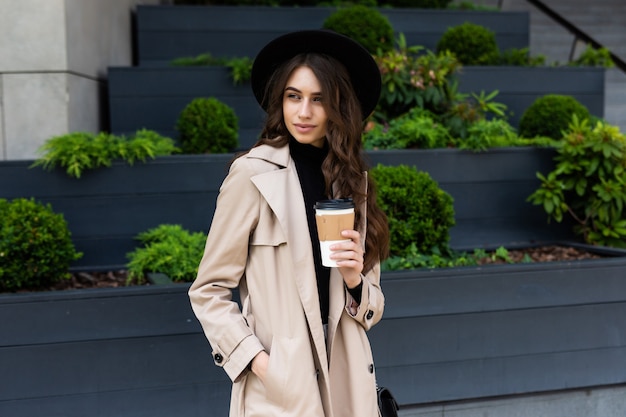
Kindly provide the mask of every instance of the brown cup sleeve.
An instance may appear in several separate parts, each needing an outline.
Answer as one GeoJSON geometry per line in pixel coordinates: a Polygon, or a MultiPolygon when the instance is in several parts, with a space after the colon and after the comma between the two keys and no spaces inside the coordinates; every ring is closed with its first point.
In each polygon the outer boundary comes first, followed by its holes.
{"type": "Polygon", "coordinates": [[[318,232],[319,241],[338,240],[346,239],[340,235],[342,230],[354,230],[354,213],[346,213],[348,214],[334,215],[322,215],[316,214],[316,221],[318,232]]]}

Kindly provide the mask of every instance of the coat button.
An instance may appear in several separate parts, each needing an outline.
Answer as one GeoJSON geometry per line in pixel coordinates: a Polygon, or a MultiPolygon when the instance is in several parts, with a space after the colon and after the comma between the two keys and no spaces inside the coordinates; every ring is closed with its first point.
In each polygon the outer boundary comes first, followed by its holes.
{"type": "Polygon", "coordinates": [[[374,314],[372,310],[368,310],[367,314],[366,315],[366,319],[370,320],[371,318],[372,320],[373,314],[374,314]]]}
{"type": "Polygon", "coordinates": [[[371,364],[369,366],[369,373],[373,373],[374,371],[374,366],[375,365],[371,364]]]}
{"type": "Polygon", "coordinates": [[[215,362],[219,364],[220,363],[223,361],[223,357],[220,353],[216,353],[214,356],[214,358],[215,362]]]}

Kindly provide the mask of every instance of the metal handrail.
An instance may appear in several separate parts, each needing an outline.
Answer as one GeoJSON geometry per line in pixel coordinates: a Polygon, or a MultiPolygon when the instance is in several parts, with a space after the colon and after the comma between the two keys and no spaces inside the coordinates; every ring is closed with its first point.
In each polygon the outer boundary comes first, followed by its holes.
{"type": "MultiPolygon", "coordinates": [[[[526,0],[536,7],[563,27],[574,35],[575,37],[570,56],[571,59],[577,42],[581,40],[597,49],[604,47],[602,44],[579,28],[574,24],[565,18],[557,12],[548,6],[541,0],[526,0]]],[[[614,52],[609,51],[611,58],[616,66],[623,71],[626,72],[626,62],[618,56],[613,53],[614,52]]]]}

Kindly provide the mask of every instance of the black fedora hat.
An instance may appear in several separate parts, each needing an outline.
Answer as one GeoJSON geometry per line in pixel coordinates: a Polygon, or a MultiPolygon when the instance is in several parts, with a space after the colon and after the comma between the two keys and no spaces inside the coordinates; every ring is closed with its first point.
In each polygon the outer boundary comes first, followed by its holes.
{"type": "Polygon", "coordinates": [[[369,116],[376,106],[380,97],[381,85],[381,78],[379,69],[371,54],[357,42],[345,36],[329,30],[307,30],[292,32],[281,36],[271,41],[259,52],[254,61],[251,76],[252,89],[258,103],[266,110],[267,106],[264,99],[266,84],[275,70],[284,62],[301,53],[320,53],[328,55],[336,59],[346,67],[361,107],[363,119],[369,116]]]}

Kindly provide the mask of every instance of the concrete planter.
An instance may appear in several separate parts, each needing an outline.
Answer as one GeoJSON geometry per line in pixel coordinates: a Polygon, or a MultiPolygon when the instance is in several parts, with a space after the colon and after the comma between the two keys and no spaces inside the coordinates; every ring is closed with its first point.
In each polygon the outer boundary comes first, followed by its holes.
{"type": "Polygon", "coordinates": [[[74,266],[81,269],[110,269],[124,266],[127,262],[126,254],[137,246],[134,236],[138,233],[165,223],[179,224],[189,230],[198,231],[208,231],[219,185],[225,176],[228,163],[233,154],[217,155],[191,155],[162,157],[132,166],[116,161],[111,167],[87,172],[79,179],[68,177],[61,169],[49,172],[39,168],[29,168],[33,161],[14,161],[0,162],[0,198],[32,197],[39,201],[50,203],[55,211],[63,214],[72,233],[72,238],[78,250],[84,252],[83,257],[74,266]]]}
{"type": "Polygon", "coordinates": [[[234,86],[227,67],[110,67],[109,72],[109,85],[108,89],[111,132],[123,134],[131,133],[143,127],[151,129],[174,139],[178,139],[178,133],[175,128],[180,112],[196,97],[215,97],[232,108],[238,117],[240,148],[250,148],[256,141],[262,127],[264,113],[251,92],[250,83],[234,86]]]}
{"type": "MultiPolygon", "coordinates": [[[[244,56],[253,57],[270,40],[282,34],[297,30],[320,29],[325,19],[338,9],[330,7],[274,7],[252,6],[139,6],[137,10],[137,32],[139,65],[167,65],[172,59],[209,52],[214,56],[244,56]]],[[[421,45],[432,50],[448,27],[470,22],[482,25],[494,31],[500,49],[521,48],[529,46],[529,16],[527,12],[500,12],[435,10],[419,9],[381,8],[380,12],[388,18],[396,34],[403,33],[409,45],[421,45]]]]}
{"type": "Polygon", "coordinates": [[[385,319],[370,332],[377,365],[377,378],[380,383],[390,387],[401,404],[422,404],[595,387],[626,382],[622,366],[626,361],[626,261],[623,251],[613,251],[621,257],[598,260],[521,265],[512,265],[386,273],[382,283],[386,299],[385,319]]]}
{"type": "MultiPolygon", "coordinates": [[[[626,258],[621,251],[612,251],[614,258],[563,263],[404,271],[382,274],[387,307],[383,321],[370,332],[380,383],[390,387],[403,406],[590,387],[626,382],[618,364],[626,363],[626,280],[626,258]]],[[[210,349],[192,313],[186,293],[189,284],[0,295],[0,317],[5,318],[0,345],[0,368],[13,377],[0,379],[0,416],[29,417],[41,410],[61,410],[65,417],[83,417],[98,409],[98,416],[197,416],[209,410],[216,415],[226,415],[230,383],[222,371],[211,363],[210,349]]],[[[67,218],[76,243],[86,256],[76,268],[109,267],[125,263],[125,253],[134,247],[133,235],[162,223],[178,223],[191,230],[206,230],[210,224],[215,198],[232,155],[168,156],[131,167],[117,162],[112,168],[86,173],[81,180],[69,178],[63,173],[29,169],[30,161],[0,162],[0,198],[32,197],[49,202],[67,218]]],[[[571,238],[569,230],[547,228],[542,210],[525,202],[525,197],[537,186],[535,171],[550,170],[554,153],[551,149],[508,148],[475,153],[450,149],[426,151],[384,151],[367,153],[372,164],[409,164],[427,172],[455,199],[457,226],[453,227],[451,245],[457,248],[520,246],[571,238]]]]}
{"type": "MultiPolygon", "coordinates": [[[[33,161],[9,161],[0,163],[0,198],[33,197],[40,201],[50,203],[55,211],[63,214],[69,225],[75,245],[85,254],[74,266],[81,269],[100,269],[117,268],[127,264],[126,254],[136,247],[135,235],[164,223],[179,224],[191,231],[208,231],[218,191],[233,154],[217,155],[183,155],[163,157],[130,166],[122,162],[115,162],[112,167],[85,173],[81,179],[70,178],[59,169],[51,172],[29,167],[33,161]]],[[[551,171],[554,152],[549,149],[521,148],[504,148],[477,153],[452,149],[426,150],[378,151],[367,153],[371,164],[410,165],[427,172],[455,199],[456,225],[451,231],[451,245],[459,249],[503,246],[510,248],[551,241],[573,238],[567,225],[547,224],[547,217],[540,207],[531,205],[524,200],[540,185],[534,173],[551,171]]]]}
{"type": "Polygon", "coordinates": [[[4,321],[0,346],[0,366],[3,370],[3,377],[0,381],[0,416],[29,417],[40,414],[73,417],[95,416],[108,417],[150,416],[159,417],[205,415],[208,410],[219,416],[227,415],[230,386],[225,373],[213,365],[209,346],[191,309],[186,292],[189,285],[178,284],[162,287],[132,287],[121,289],[102,289],[23,294],[0,294],[0,315],[4,321]]]}
{"type": "MultiPolygon", "coordinates": [[[[187,104],[197,97],[215,97],[232,107],[239,119],[239,138],[240,148],[245,149],[255,144],[264,119],[264,114],[252,95],[249,83],[234,87],[227,68],[221,67],[111,67],[109,71],[109,98],[111,131],[120,134],[131,133],[143,127],[152,129],[172,138],[178,138],[175,125],[180,113],[187,104]]],[[[509,120],[515,127],[526,108],[535,100],[547,94],[560,94],[573,96],[586,106],[595,116],[602,117],[604,113],[604,82],[605,70],[600,68],[580,68],[566,67],[554,68],[532,67],[464,67],[458,77],[460,92],[500,91],[495,100],[505,104],[512,115],[509,120]]]]}
{"type": "MultiPolygon", "coordinates": [[[[614,250],[615,258],[565,263],[497,266],[383,273],[382,283],[386,298],[385,317],[370,333],[379,383],[391,388],[402,406],[593,387],[626,382],[621,365],[626,362],[626,257],[614,250]]],[[[0,294],[0,317],[5,317],[0,345],[0,366],[5,377],[0,380],[0,416],[27,417],[56,410],[68,417],[91,415],[118,417],[149,415],[155,417],[211,415],[227,415],[230,383],[223,371],[213,365],[208,344],[192,312],[187,297],[188,284],[24,294],[0,294]]]]}
{"type": "Polygon", "coordinates": [[[605,76],[606,70],[602,68],[590,67],[511,67],[493,66],[489,67],[467,66],[462,68],[459,78],[459,91],[467,93],[484,91],[488,93],[495,90],[500,91],[494,100],[506,104],[511,115],[509,119],[512,125],[517,126],[524,111],[538,98],[548,94],[557,94],[571,96],[575,98],[589,109],[590,113],[600,118],[604,117],[605,76]]]}

